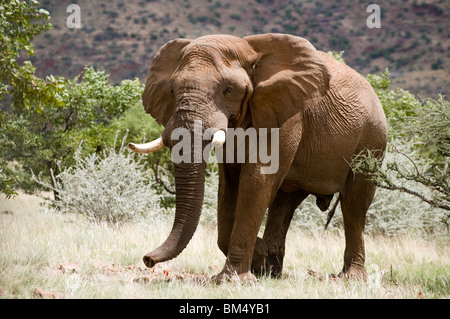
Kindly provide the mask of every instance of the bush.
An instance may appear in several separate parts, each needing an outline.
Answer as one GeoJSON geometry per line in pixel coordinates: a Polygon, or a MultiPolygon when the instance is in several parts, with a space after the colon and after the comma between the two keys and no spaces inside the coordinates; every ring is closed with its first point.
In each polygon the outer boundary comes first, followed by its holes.
{"type": "MultiPolygon", "coordinates": [[[[419,198],[405,192],[394,191],[379,185],[375,197],[367,215],[366,232],[375,235],[385,235],[390,236],[402,234],[418,234],[427,237],[445,236],[448,235],[447,213],[443,210],[434,208],[419,198]]],[[[410,170],[413,166],[409,159],[400,153],[395,152],[391,145],[386,153],[384,162],[382,166],[382,171],[388,171],[388,167],[394,163],[400,167],[410,170]]],[[[398,175],[393,172],[389,174],[396,184],[401,185],[406,188],[417,194],[429,195],[430,191],[427,187],[420,183],[404,180],[398,175]]],[[[403,144],[402,147],[405,152],[413,147],[411,144],[403,144]]],[[[409,153],[412,158],[414,153],[409,153]]]]}
{"type": "Polygon", "coordinates": [[[345,64],[346,64],[346,63],[343,57],[344,52],[343,50],[339,52],[335,51],[328,51],[327,54],[331,56],[337,60],[345,64]]]}
{"type": "Polygon", "coordinates": [[[230,15],[230,18],[235,20],[239,20],[238,21],[242,19],[241,15],[234,13],[230,15]]]}
{"type": "Polygon", "coordinates": [[[442,60],[443,59],[438,58],[435,62],[431,64],[432,69],[434,70],[443,69],[442,60]]]}
{"type": "MultiPolygon", "coordinates": [[[[127,150],[123,144],[117,153],[112,147],[99,156],[95,153],[85,158],[81,157],[80,149],[75,152],[75,165],[56,176],[52,176],[55,180],[56,189],[59,195],[59,200],[53,201],[52,205],[62,212],[79,214],[94,222],[104,222],[116,224],[136,220],[140,217],[149,215],[159,210],[160,197],[153,188],[152,177],[149,170],[144,170],[141,162],[135,159],[137,155],[127,150]]],[[[42,184],[40,179],[34,176],[35,180],[42,184]]],[[[44,185],[50,188],[54,186],[44,185]]]]}

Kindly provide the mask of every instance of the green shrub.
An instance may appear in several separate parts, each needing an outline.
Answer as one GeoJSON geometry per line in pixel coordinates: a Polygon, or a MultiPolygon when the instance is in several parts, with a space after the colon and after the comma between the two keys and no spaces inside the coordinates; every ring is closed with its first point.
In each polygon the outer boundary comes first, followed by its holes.
{"type": "Polygon", "coordinates": [[[231,14],[230,17],[231,19],[238,20],[238,21],[242,19],[241,15],[234,13],[235,14],[231,14]]]}
{"type": "Polygon", "coordinates": [[[434,70],[443,69],[442,60],[441,58],[438,58],[436,61],[431,64],[431,68],[434,70]]]}
{"type": "Polygon", "coordinates": [[[195,24],[197,23],[197,19],[191,12],[188,16],[188,19],[191,24],[195,24]]]}

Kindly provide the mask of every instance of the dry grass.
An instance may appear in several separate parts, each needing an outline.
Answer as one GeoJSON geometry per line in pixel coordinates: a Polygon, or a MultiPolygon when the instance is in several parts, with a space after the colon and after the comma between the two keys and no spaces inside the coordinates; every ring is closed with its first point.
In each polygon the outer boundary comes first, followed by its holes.
{"type": "Polygon", "coordinates": [[[118,227],[88,223],[76,216],[58,214],[39,207],[40,198],[22,194],[12,201],[0,196],[0,298],[148,298],[271,298],[275,299],[304,298],[448,298],[450,294],[450,249],[448,243],[427,240],[405,236],[392,238],[384,237],[366,237],[367,265],[369,276],[367,282],[330,279],[329,274],[338,272],[342,266],[344,243],[343,235],[324,232],[311,235],[293,229],[289,232],[284,275],[281,279],[261,278],[254,284],[243,284],[235,281],[216,286],[209,278],[221,270],[225,258],[216,246],[216,229],[201,224],[190,244],[178,258],[158,265],[153,269],[145,268],[141,260],[142,255],[163,242],[171,227],[171,222],[163,219],[156,222],[131,223],[118,227]],[[48,293],[35,292],[38,287],[48,293]],[[7,210],[13,214],[1,213],[7,210]]]}

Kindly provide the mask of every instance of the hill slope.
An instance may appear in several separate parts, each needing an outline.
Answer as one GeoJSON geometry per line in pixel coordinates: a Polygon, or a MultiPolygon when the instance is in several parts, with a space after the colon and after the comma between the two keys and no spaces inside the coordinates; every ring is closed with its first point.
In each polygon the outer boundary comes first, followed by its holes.
{"type": "Polygon", "coordinates": [[[241,1],[221,0],[148,0],[124,1],[118,0],[102,1],[67,1],[45,0],[40,5],[50,12],[54,29],[36,38],[34,62],[40,75],[54,74],[73,78],[86,65],[93,65],[110,73],[113,82],[136,77],[145,80],[152,57],[165,42],[178,37],[195,38],[206,34],[225,33],[243,36],[256,33],[277,32],[289,33],[304,37],[320,50],[345,50],[344,57],[348,64],[363,74],[380,71],[386,67],[390,68],[394,86],[399,86],[423,97],[433,96],[438,92],[449,94],[450,28],[450,2],[445,0],[436,1],[416,0],[393,0],[381,4],[381,28],[369,29],[365,21],[371,13],[365,12],[370,2],[345,0],[330,2],[324,0],[314,1],[258,0],[241,1]],[[81,7],[81,29],[69,29],[65,22],[71,13],[66,12],[67,6],[75,2],[81,7]]]}

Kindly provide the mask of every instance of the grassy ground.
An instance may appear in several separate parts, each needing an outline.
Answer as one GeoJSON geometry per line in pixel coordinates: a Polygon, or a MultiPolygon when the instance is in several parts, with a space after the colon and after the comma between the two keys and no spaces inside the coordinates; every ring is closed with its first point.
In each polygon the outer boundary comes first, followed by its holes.
{"type": "Polygon", "coordinates": [[[154,269],[145,268],[141,260],[143,255],[163,242],[171,228],[171,222],[157,221],[129,224],[119,227],[89,224],[74,216],[57,214],[39,208],[40,198],[21,195],[14,200],[7,200],[0,196],[0,298],[245,298],[450,298],[450,248],[447,242],[438,242],[404,236],[395,238],[379,237],[366,237],[367,267],[370,276],[366,282],[330,279],[329,274],[338,272],[342,266],[344,240],[342,235],[327,233],[310,235],[294,230],[289,231],[284,274],[281,279],[260,278],[256,284],[242,284],[236,281],[216,286],[209,278],[221,270],[225,258],[216,246],[216,229],[200,225],[192,241],[179,257],[171,261],[157,265],[154,269]]]}

